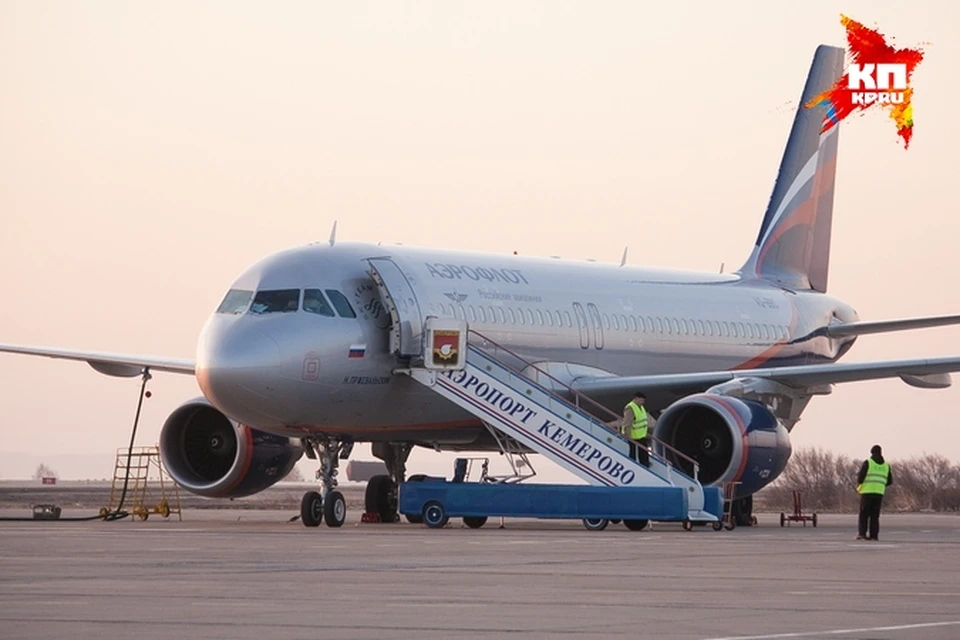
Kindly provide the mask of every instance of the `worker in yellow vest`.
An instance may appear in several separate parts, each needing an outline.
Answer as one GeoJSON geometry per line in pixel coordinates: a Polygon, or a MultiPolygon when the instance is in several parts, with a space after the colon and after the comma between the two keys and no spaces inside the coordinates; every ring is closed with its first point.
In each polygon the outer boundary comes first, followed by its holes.
{"type": "Polygon", "coordinates": [[[871,449],[871,457],[864,462],[858,474],[857,480],[858,484],[857,489],[860,496],[859,526],[856,540],[879,540],[879,520],[883,498],[887,486],[892,484],[892,472],[889,465],[884,459],[880,445],[874,445],[871,449]]]}
{"type": "Polygon", "coordinates": [[[650,444],[649,429],[649,419],[645,405],[646,395],[638,390],[630,402],[625,406],[620,425],[620,433],[635,443],[631,448],[631,456],[645,466],[649,467],[649,448],[650,444]]]}

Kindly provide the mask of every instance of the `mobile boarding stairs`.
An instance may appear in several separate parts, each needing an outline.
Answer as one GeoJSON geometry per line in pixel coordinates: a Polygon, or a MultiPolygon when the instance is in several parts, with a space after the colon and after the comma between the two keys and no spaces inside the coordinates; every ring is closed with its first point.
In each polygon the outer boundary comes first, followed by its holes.
{"type": "MultiPolygon", "coordinates": [[[[587,482],[591,487],[525,484],[522,492],[518,489],[495,494],[474,489],[474,499],[455,493],[454,485],[445,493],[431,494],[448,501],[445,515],[477,517],[492,515],[593,519],[634,518],[683,521],[686,526],[695,522],[718,523],[722,510],[718,489],[701,486],[696,462],[662,442],[657,442],[646,466],[632,456],[640,445],[635,445],[582,408],[581,403],[589,403],[619,420],[616,415],[489,338],[468,328],[464,320],[428,316],[423,323],[423,353],[410,357],[410,367],[396,371],[408,375],[480,419],[499,442],[504,453],[516,453],[503,444],[511,440],[541,454],[587,482]],[[669,449],[677,457],[685,459],[693,470],[693,478],[671,464],[661,453],[669,449]],[[479,345],[488,345],[492,351],[525,365],[522,370],[509,366],[479,345]],[[564,388],[574,399],[573,403],[540,382],[545,377],[552,388],[564,388]]],[[[429,504],[431,489],[424,482],[408,489],[422,494],[421,503],[429,504]]]]}

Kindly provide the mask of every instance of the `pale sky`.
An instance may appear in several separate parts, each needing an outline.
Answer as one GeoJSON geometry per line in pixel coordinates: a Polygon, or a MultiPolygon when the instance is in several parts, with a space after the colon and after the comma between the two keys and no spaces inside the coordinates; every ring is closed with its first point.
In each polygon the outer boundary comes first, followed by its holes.
{"type": "MultiPolygon", "coordinates": [[[[854,305],[864,320],[960,312],[960,227],[955,194],[960,143],[960,6],[956,2],[660,3],[620,2],[262,2],[64,3],[0,0],[0,270],[5,302],[0,316],[0,342],[193,358],[198,331],[238,272],[269,253],[326,237],[337,219],[340,239],[617,261],[628,243],[630,263],[711,271],[736,269],[748,255],[763,214],[815,45],[845,45],[840,12],[893,36],[900,47],[925,43],[926,56],[914,75],[914,139],[906,152],[884,112],[870,112],[842,124],[828,292],[854,305]]],[[[49,461],[66,479],[111,475],[114,451],[127,443],[139,381],[104,377],[83,364],[0,354],[0,478],[28,477],[40,461],[49,461]]],[[[893,460],[934,451],[960,461],[960,389],[922,391],[893,380],[838,385],[832,396],[814,399],[792,434],[795,447],[817,446],[860,458],[877,442],[893,460]]],[[[861,337],[845,361],[960,354],[960,327],[861,337]]],[[[190,377],[156,374],[137,443],[154,444],[165,416],[200,391],[190,377]]],[[[411,459],[410,472],[450,473],[452,457],[422,451],[411,459]]],[[[549,478],[551,464],[537,456],[538,468],[549,478]]]]}

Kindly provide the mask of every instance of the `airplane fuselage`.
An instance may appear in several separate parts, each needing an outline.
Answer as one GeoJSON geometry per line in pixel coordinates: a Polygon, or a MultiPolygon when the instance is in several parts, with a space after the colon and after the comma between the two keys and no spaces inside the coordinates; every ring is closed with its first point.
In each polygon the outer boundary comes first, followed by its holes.
{"type": "MultiPolygon", "coordinates": [[[[319,433],[354,439],[405,441],[469,448],[484,430],[474,417],[408,378],[392,373],[401,363],[390,350],[391,317],[370,274],[370,258],[390,258],[409,283],[412,301],[422,315],[464,318],[473,330],[569,383],[579,376],[664,374],[836,361],[851,346],[853,338],[833,339],[816,332],[826,324],[858,320],[853,308],[822,293],[788,290],[763,280],[745,280],[736,275],[673,271],[588,262],[351,243],[323,243],[284,251],[265,258],[245,271],[230,288],[237,302],[212,315],[202,331],[197,354],[197,379],[210,403],[239,422],[279,435],[300,436],[319,433]],[[292,298],[283,309],[257,303],[259,292],[279,292],[292,298]],[[342,293],[349,308],[335,294],[342,293]]],[[[648,400],[655,413],[676,398],[662,395],[648,400]]]]}

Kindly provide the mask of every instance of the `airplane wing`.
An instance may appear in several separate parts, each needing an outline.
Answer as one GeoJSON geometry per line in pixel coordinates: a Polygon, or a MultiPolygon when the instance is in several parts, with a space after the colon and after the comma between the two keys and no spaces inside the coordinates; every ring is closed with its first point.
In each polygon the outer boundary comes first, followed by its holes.
{"type": "Polygon", "coordinates": [[[831,338],[906,330],[937,327],[960,324],[960,315],[946,315],[906,319],[875,321],[867,321],[833,324],[824,328],[823,333],[831,338]]]}
{"type": "Polygon", "coordinates": [[[118,377],[134,377],[140,375],[147,368],[154,371],[194,375],[195,365],[192,360],[130,355],[40,347],[25,345],[0,344],[0,352],[16,353],[54,358],[87,362],[91,367],[103,374],[118,377]]]}
{"type": "Polygon", "coordinates": [[[950,372],[960,371],[960,355],[936,358],[893,360],[873,362],[802,365],[738,370],[659,375],[592,377],[582,377],[574,380],[571,385],[576,391],[589,395],[626,394],[638,390],[646,392],[693,393],[704,391],[718,384],[744,378],[762,378],[769,379],[798,390],[837,383],[896,377],[913,386],[925,388],[944,388],[950,386],[950,372]]]}

